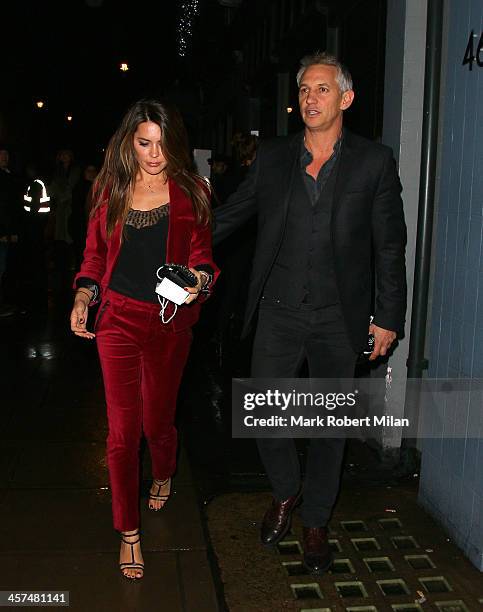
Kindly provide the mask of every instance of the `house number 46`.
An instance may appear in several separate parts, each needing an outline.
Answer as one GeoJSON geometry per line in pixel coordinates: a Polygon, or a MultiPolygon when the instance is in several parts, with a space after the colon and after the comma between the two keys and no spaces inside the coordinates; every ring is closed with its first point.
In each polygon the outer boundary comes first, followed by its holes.
{"type": "Polygon", "coordinates": [[[483,67],[483,62],[481,57],[483,42],[483,32],[480,36],[478,44],[475,51],[474,41],[475,41],[478,35],[472,30],[469,37],[462,64],[464,67],[467,63],[470,71],[473,69],[473,63],[476,62],[479,67],[483,67]]]}

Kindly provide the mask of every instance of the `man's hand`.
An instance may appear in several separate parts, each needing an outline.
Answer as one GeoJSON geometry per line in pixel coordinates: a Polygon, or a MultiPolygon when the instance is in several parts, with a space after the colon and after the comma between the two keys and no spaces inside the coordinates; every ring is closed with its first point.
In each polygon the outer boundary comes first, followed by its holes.
{"type": "Polygon", "coordinates": [[[202,287],[203,278],[200,272],[193,268],[189,268],[192,273],[196,276],[198,282],[195,287],[187,287],[183,288],[190,294],[186,299],[184,303],[189,304],[196,300],[202,287]]]}
{"type": "Polygon", "coordinates": [[[374,349],[369,358],[370,361],[374,361],[377,357],[381,356],[385,356],[392,344],[396,338],[396,332],[379,327],[372,323],[369,327],[369,333],[374,335],[375,340],[374,349]]]}

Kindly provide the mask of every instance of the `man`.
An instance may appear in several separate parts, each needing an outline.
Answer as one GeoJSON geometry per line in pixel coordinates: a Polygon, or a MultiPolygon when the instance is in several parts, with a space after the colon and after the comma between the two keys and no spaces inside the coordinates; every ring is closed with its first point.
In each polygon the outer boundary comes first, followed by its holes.
{"type": "Polygon", "coordinates": [[[25,190],[23,196],[23,214],[22,229],[19,240],[21,266],[20,275],[20,291],[21,313],[46,314],[48,307],[48,276],[46,234],[51,217],[51,197],[46,185],[46,180],[35,162],[31,162],[27,165],[26,172],[25,190]]]}
{"type": "MultiPolygon", "coordinates": [[[[245,332],[259,307],[258,323],[253,346],[252,376],[260,378],[290,378],[297,374],[303,361],[307,360],[310,376],[317,378],[353,378],[357,357],[367,347],[368,331],[375,335],[375,345],[371,360],[385,354],[403,328],[406,305],[405,256],[406,230],[400,193],[401,187],[390,149],[357,136],[343,128],[343,112],[353,103],[352,79],[347,70],[332,56],[318,53],[303,59],[297,77],[300,111],[305,126],[303,133],[262,143],[247,178],[225,205],[216,211],[215,241],[221,240],[253,214],[258,214],[258,232],[246,312],[245,332]],[[372,256],[375,263],[377,293],[373,324],[368,324],[371,313],[372,256]]],[[[344,446],[344,439],[311,439],[308,450],[305,481],[301,485],[298,459],[293,439],[258,439],[259,451],[273,489],[273,500],[262,521],[261,538],[265,545],[275,545],[287,533],[293,508],[302,498],[304,561],[310,572],[320,575],[330,567],[331,557],[327,537],[327,525],[338,491],[344,446]]]]}
{"type": "Polygon", "coordinates": [[[229,195],[233,193],[237,187],[238,183],[230,166],[230,161],[228,157],[222,154],[213,154],[211,158],[208,161],[211,167],[211,177],[210,179],[214,194],[214,204],[216,201],[216,205],[220,205],[224,203],[229,195]]]}

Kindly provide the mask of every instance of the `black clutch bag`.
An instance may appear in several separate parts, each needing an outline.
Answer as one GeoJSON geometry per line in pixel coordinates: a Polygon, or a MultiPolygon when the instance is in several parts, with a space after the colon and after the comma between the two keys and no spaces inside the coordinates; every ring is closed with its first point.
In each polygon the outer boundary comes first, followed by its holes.
{"type": "Polygon", "coordinates": [[[182,288],[187,287],[195,287],[198,281],[196,277],[186,266],[178,264],[163,264],[159,269],[157,274],[159,279],[166,278],[182,288]]]}

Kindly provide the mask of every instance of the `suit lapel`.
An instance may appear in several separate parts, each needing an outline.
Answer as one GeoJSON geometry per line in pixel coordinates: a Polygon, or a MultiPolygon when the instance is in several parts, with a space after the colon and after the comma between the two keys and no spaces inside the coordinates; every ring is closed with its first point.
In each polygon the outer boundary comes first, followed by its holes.
{"type": "Polygon", "coordinates": [[[286,186],[284,190],[285,195],[282,210],[282,221],[284,225],[287,217],[289,203],[291,198],[296,173],[299,168],[300,152],[301,140],[303,136],[302,133],[297,133],[290,143],[286,167],[285,166],[286,186]]]}
{"type": "Polygon", "coordinates": [[[336,168],[337,173],[332,206],[332,220],[336,217],[337,211],[340,204],[342,192],[347,188],[348,177],[350,177],[354,168],[357,163],[357,149],[354,145],[352,135],[350,131],[344,129],[343,140],[341,144],[340,158],[336,168]]]}

